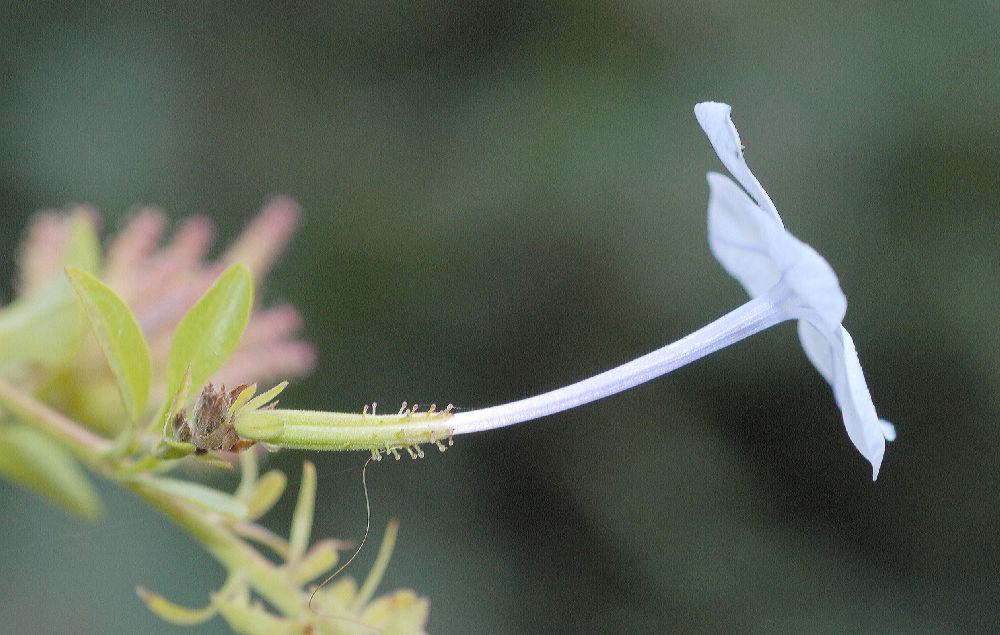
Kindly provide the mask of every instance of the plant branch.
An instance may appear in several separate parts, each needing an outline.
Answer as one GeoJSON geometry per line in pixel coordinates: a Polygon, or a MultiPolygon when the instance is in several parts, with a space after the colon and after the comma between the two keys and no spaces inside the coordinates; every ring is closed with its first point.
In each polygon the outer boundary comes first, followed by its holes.
{"type": "Polygon", "coordinates": [[[95,467],[100,464],[102,456],[114,447],[111,441],[94,433],[20,389],[0,379],[0,404],[18,417],[46,432],[67,447],[86,463],[95,467]]]}

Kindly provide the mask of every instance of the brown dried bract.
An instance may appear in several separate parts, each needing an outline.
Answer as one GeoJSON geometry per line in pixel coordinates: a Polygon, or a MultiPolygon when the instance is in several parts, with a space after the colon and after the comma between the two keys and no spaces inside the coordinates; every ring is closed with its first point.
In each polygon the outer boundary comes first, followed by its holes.
{"type": "Polygon", "coordinates": [[[252,446],[254,441],[241,439],[235,429],[230,414],[230,407],[241,392],[246,388],[248,384],[242,384],[227,392],[224,386],[217,389],[210,383],[204,387],[197,400],[189,418],[183,410],[174,417],[173,426],[179,440],[192,443],[198,448],[197,453],[216,451],[237,452],[252,446]]]}

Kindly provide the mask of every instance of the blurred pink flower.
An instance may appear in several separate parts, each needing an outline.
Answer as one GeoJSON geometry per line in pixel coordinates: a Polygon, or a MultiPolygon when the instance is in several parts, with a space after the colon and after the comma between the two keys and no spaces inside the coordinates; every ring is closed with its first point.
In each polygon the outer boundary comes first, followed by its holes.
{"type": "MultiPolygon", "coordinates": [[[[259,288],[276,259],[287,244],[298,223],[299,209],[292,199],[280,196],[269,201],[223,254],[215,260],[206,260],[215,232],[214,223],[206,216],[192,216],[182,221],[169,239],[162,244],[168,219],[159,210],[148,208],[139,210],[110,241],[99,276],[128,303],[149,342],[155,368],[164,369],[170,343],[175,328],[185,313],[228,265],[240,261],[249,267],[259,288]]],[[[297,336],[303,323],[298,311],[290,305],[282,304],[271,308],[256,307],[239,347],[212,381],[229,384],[263,382],[308,374],[316,364],[314,347],[297,336]]],[[[66,213],[47,211],[38,214],[30,228],[19,259],[18,293],[24,296],[42,287],[60,273],[74,218],[84,218],[96,227],[99,217],[94,209],[79,207],[66,213]]]]}

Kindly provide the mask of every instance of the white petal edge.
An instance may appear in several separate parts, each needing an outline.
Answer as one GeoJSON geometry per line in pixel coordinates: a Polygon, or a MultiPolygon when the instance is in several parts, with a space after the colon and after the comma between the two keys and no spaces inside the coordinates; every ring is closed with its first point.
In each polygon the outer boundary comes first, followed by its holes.
{"type": "Polygon", "coordinates": [[[873,480],[877,479],[884,453],[886,439],[893,440],[896,432],[890,423],[878,419],[862,370],[853,340],[847,331],[841,325],[836,329],[823,329],[822,325],[799,320],[799,335],[808,358],[833,387],[835,399],[840,409],[848,436],[859,451],[871,464],[873,469],[873,480]]]}
{"type": "Polygon", "coordinates": [[[749,168],[743,156],[743,147],[737,130],[731,119],[731,105],[715,102],[701,102],[695,106],[694,112],[699,123],[709,139],[721,161],[747,192],[767,214],[772,215],[779,225],[783,224],[781,218],[769,196],[749,168]]]}

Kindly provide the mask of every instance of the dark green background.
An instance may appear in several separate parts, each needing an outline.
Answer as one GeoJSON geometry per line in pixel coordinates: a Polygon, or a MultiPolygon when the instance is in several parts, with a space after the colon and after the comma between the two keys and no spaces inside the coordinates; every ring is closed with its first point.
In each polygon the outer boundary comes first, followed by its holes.
{"type": "MultiPolygon", "coordinates": [[[[311,378],[293,383],[282,402],[291,407],[357,410],[363,402],[436,401],[471,408],[533,394],[610,367],[686,334],[745,300],[705,246],[706,170],[723,170],[691,113],[697,100],[731,102],[751,165],[795,233],[829,258],[851,303],[845,324],[855,337],[878,410],[899,428],[877,483],[847,438],[828,387],[804,358],[792,327],[781,326],[626,395],[517,428],[461,438],[447,454],[371,467],[374,536],[391,515],[402,521],[401,537],[383,588],[413,587],[432,598],[430,632],[968,632],[1000,629],[998,410],[998,194],[1000,74],[1000,2],[664,3],[357,2],[303,7],[88,4],[72,13],[59,5],[6,3],[0,13],[0,233],[4,297],[10,298],[15,247],[32,212],[83,200],[104,209],[107,232],[136,204],[157,203],[173,217],[209,212],[229,239],[272,193],[292,194],[306,210],[303,229],[268,284],[263,300],[299,305],[322,360],[311,378]]],[[[0,483],[0,630],[7,632],[174,632],[149,614],[132,592],[139,583],[196,606],[221,582],[221,570],[182,533],[123,493],[107,488],[108,517],[93,528],[64,516],[7,483],[0,483]]],[[[318,534],[358,538],[365,523],[358,471],[364,456],[286,452],[272,458],[296,479],[303,458],[320,464],[318,534]]],[[[363,576],[376,552],[372,547],[349,570],[363,576]]],[[[267,518],[274,529],[285,528],[289,503],[267,518]]]]}

